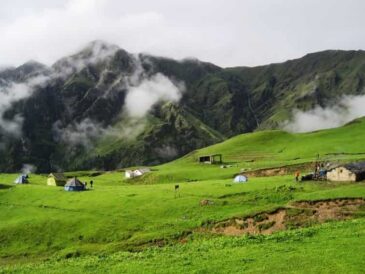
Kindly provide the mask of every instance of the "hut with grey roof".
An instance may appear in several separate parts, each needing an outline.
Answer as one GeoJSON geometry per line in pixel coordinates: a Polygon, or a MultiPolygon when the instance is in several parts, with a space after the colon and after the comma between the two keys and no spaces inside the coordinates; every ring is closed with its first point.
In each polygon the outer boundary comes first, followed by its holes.
{"type": "Polygon", "coordinates": [[[365,162],[354,162],[356,163],[352,163],[338,166],[327,171],[327,180],[332,181],[345,182],[347,181],[352,182],[356,182],[360,181],[365,180],[365,162]]]}

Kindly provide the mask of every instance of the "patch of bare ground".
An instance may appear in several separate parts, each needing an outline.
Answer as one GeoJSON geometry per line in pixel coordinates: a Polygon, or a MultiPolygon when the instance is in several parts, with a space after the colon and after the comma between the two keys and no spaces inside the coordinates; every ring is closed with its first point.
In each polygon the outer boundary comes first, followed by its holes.
{"type": "Polygon", "coordinates": [[[309,171],[313,169],[313,163],[302,163],[304,164],[289,165],[280,167],[259,169],[250,171],[243,172],[246,176],[251,177],[264,177],[275,176],[290,175],[294,175],[295,172],[299,170],[304,171],[309,171]]]}
{"type": "Polygon", "coordinates": [[[351,218],[358,211],[360,207],[365,205],[365,200],[361,198],[343,198],[339,199],[310,201],[300,201],[290,204],[289,206],[277,209],[271,212],[263,212],[255,215],[242,218],[234,218],[216,223],[206,229],[214,233],[236,236],[246,234],[271,234],[274,232],[283,230],[310,226],[310,225],[322,223],[333,220],[343,220],[351,218]]]}

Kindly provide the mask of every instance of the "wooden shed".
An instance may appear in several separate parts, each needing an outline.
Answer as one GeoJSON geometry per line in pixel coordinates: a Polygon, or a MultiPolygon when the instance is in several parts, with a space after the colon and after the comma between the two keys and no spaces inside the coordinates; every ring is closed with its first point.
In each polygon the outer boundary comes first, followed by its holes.
{"type": "Polygon", "coordinates": [[[338,166],[332,169],[327,172],[327,180],[332,181],[336,181],[343,182],[347,181],[354,182],[361,181],[365,179],[365,162],[356,162],[358,163],[354,163],[343,165],[338,166]]]}
{"type": "Polygon", "coordinates": [[[222,162],[222,154],[213,154],[215,155],[211,155],[199,156],[199,163],[212,164],[221,164],[222,162]]]}

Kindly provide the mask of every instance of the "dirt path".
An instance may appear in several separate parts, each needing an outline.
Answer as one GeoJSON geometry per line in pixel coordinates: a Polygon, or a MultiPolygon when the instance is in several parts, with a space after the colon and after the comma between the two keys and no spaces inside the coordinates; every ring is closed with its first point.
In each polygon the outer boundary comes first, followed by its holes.
{"type": "MultiPolygon", "coordinates": [[[[307,171],[309,171],[313,169],[313,163],[311,162],[307,162],[309,163],[296,164],[278,167],[266,168],[258,169],[254,170],[250,170],[243,172],[242,173],[249,177],[267,177],[271,176],[294,175],[295,172],[299,170],[302,172],[307,171]]],[[[237,175],[239,174],[234,174],[237,175]]]]}
{"type": "Polygon", "coordinates": [[[332,220],[343,220],[351,218],[361,207],[365,205],[365,200],[361,198],[341,198],[343,199],[338,199],[314,201],[301,201],[293,203],[286,207],[278,209],[272,212],[263,212],[252,216],[241,218],[233,218],[228,220],[215,223],[210,231],[214,233],[229,235],[256,234],[270,234],[277,231],[294,228],[304,227],[332,220]]]}

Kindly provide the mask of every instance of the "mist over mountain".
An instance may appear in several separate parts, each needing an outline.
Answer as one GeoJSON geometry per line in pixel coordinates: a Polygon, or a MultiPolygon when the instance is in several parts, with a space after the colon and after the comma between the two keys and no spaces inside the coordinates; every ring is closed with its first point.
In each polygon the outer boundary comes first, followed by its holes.
{"type": "Polygon", "coordinates": [[[47,172],[56,170],[97,169],[113,169],[121,167],[162,163],[174,159],[195,149],[215,143],[237,134],[258,130],[278,128],[300,131],[336,126],[363,115],[358,103],[363,101],[365,72],[365,51],[327,51],[309,54],[301,58],[283,63],[257,67],[222,68],[216,65],[192,59],[178,61],[144,54],[131,54],[117,46],[100,41],[93,41],[78,53],[61,59],[49,67],[33,61],[16,68],[3,68],[0,72],[0,171],[19,171],[25,163],[37,166],[37,172],[47,172]],[[339,110],[346,112],[345,118],[322,114],[339,110]],[[316,128],[317,116],[322,117],[320,126],[316,128]]]}

